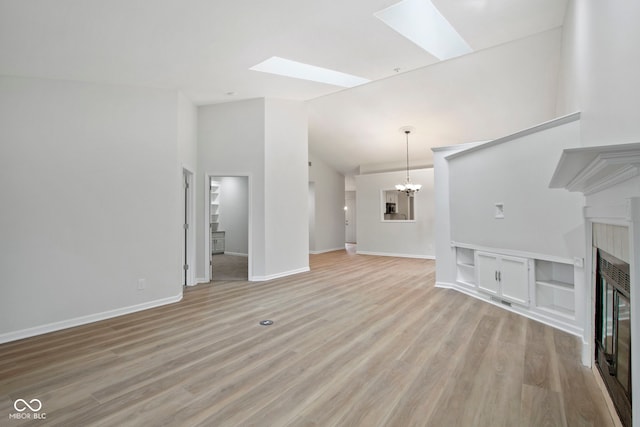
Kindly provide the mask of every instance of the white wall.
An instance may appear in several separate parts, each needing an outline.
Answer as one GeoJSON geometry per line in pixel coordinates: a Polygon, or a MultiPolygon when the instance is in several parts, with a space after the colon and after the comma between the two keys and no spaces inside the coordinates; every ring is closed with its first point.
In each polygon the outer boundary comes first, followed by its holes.
{"type": "Polygon", "coordinates": [[[434,192],[435,214],[435,253],[437,261],[436,266],[436,284],[443,283],[451,283],[456,279],[455,264],[455,252],[451,245],[450,178],[449,163],[445,157],[449,155],[470,148],[477,144],[464,144],[456,146],[433,148],[434,170],[434,192]]]}
{"type": "Polygon", "coordinates": [[[357,253],[424,258],[433,258],[435,254],[434,203],[434,178],[433,169],[421,169],[411,171],[411,180],[424,186],[416,196],[415,206],[416,222],[381,222],[381,190],[394,189],[395,184],[403,182],[407,173],[403,171],[361,175],[356,175],[357,229],[357,253]]]}
{"type": "Polygon", "coordinates": [[[309,159],[313,165],[309,167],[309,179],[314,185],[314,212],[310,213],[314,218],[314,225],[313,238],[310,242],[310,249],[311,253],[317,253],[340,249],[344,249],[345,237],[345,215],[344,211],[345,191],[345,177],[312,153],[309,153],[309,159]]]}
{"type": "MultiPolygon", "coordinates": [[[[262,280],[308,270],[308,209],[307,122],[305,105],[300,102],[260,99],[198,107],[198,179],[204,180],[207,174],[220,176],[249,175],[250,232],[249,237],[250,266],[249,277],[253,280],[262,280]]],[[[198,200],[198,278],[205,278],[209,257],[205,250],[206,223],[204,202],[207,196],[204,190],[198,200]]]]}
{"type": "Polygon", "coordinates": [[[197,107],[185,96],[181,93],[178,93],[178,140],[179,158],[182,166],[195,174],[197,166],[197,107]]]}
{"type": "Polygon", "coordinates": [[[219,211],[219,231],[225,231],[225,253],[231,253],[237,255],[248,255],[248,223],[249,219],[248,212],[249,208],[248,203],[248,177],[215,177],[214,179],[220,182],[219,199],[220,206],[219,211]]]}
{"type": "Polygon", "coordinates": [[[508,249],[571,258],[577,256],[584,257],[584,239],[582,213],[583,199],[582,195],[559,190],[550,190],[548,186],[563,149],[578,146],[580,139],[580,121],[569,123],[492,146],[484,146],[476,151],[458,153],[456,158],[449,160],[451,239],[457,242],[495,248],[508,249]],[[495,203],[504,203],[504,219],[495,219],[495,203]]]}
{"type": "Polygon", "coordinates": [[[315,223],[315,183],[309,181],[308,207],[309,216],[309,251],[312,252],[315,248],[315,238],[316,234],[315,223]]]}
{"type": "Polygon", "coordinates": [[[637,82],[640,71],[640,52],[635,41],[640,40],[640,27],[637,22],[640,15],[640,2],[616,0],[602,2],[598,1],[583,1],[569,0],[563,33],[563,46],[560,90],[558,100],[558,115],[577,110],[582,111],[582,145],[594,145],[615,144],[640,141],[640,121],[638,117],[640,110],[640,86],[637,82]]]}
{"type": "Polygon", "coordinates": [[[10,340],[172,301],[181,298],[181,258],[179,184],[181,173],[178,160],[177,95],[175,91],[25,78],[0,77],[0,198],[2,202],[0,276],[0,341],[10,340]],[[145,279],[145,290],[137,290],[139,279],[145,279]]]}
{"type": "MultiPolygon", "coordinates": [[[[206,106],[199,106],[198,111],[198,167],[197,180],[205,183],[207,174],[222,176],[249,175],[249,198],[251,223],[249,248],[253,251],[249,275],[264,275],[265,264],[264,179],[265,162],[264,157],[264,142],[265,134],[264,111],[265,103],[263,99],[252,100],[206,106]]],[[[197,251],[198,255],[197,274],[199,279],[205,278],[209,263],[209,257],[205,250],[205,241],[207,234],[208,220],[205,216],[205,202],[208,198],[208,188],[201,190],[197,198],[197,251]]]]}
{"type": "Polygon", "coordinates": [[[308,226],[308,126],[306,106],[303,102],[270,99],[265,99],[265,175],[264,179],[265,197],[265,235],[266,259],[265,278],[274,277],[309,270],[308,254],[309,239],[308,226]]]}

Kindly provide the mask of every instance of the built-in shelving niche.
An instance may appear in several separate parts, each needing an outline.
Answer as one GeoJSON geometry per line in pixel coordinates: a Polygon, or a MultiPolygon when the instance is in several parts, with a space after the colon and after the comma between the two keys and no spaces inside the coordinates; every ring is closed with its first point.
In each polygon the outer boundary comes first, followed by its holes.
{"type": "Polygon", "coordinates": [[[460,284],[473,287],[476,287],[475,271],[474,250],[472,249],[460,247],[456,247],[456,258],[457,280],[460,284]]]}
{"type": "Polygon", "coordinates": [[[575,318],[574,266],[571,264],[567,264],[556,262],[541,260],[535,260],[535,305],[536,309],[565,317],[571,319],[575,318]]]}

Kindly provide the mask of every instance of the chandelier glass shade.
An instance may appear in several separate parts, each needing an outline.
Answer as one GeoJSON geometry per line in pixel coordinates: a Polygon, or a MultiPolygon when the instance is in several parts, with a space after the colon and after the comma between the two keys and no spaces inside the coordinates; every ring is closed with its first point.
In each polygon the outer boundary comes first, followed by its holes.
{"type": "Polygon", "coordinates": [[[422,186],[421,184],[415,184],[411,182],[409,170],[409,161],[408,140],[411,130],[407,128],[400,129],[405,133],[406,137],[406,178],[404,183],[395,185],[395,188],[400,192],[405,192],[408,196],[412,196],[416,192],[420,190],[422,186]]]}

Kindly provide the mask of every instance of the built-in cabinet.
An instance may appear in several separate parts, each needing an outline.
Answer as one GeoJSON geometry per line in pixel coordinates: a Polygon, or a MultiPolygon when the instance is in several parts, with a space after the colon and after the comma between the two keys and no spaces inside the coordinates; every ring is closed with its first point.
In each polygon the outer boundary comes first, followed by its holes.
{"type": "Polygon", "coordinates": [[[573,261],[551,258],[545,259],[541,256],[518,256],[512,253],[502,253],[468,245],[457,244],[452,246],[455,255],[456,287],[467,293],[498,304],[510,306],[513,310],[525,315],[570,331],[577,331],[576,312],[575,272],[573,261]]]}
{"type": "Polygon", "coordinates": [[[225,252],[225,231],[211,231],[211,250],[212,254],[220,254],[225,252]]]}
{"type": "Polygon", "coordinates": [[[475,256],[477,283],[479,290],[494,295],[502,300],[527,306],[529,305],[529,267],[530,261],[525,258],[504,255],[480,251],[476,251],[475,256]]]}

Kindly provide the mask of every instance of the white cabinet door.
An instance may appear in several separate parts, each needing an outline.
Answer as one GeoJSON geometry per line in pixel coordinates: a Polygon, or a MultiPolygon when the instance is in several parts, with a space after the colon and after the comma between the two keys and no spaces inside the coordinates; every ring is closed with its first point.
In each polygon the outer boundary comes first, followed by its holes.
{"type": "Polygon", "coordinates": [[[482,252],[476,252],[476,257],[475,262],[477,274],[477,280],[478,288],[483,291],[496,295],[499,295],[499,283],[497,279],[499,267],[498,263],[499,259],[495,254],[493,254],[482,252]]]}
{"type": "Polygon", "coordinates": [[[506,300],[524,305],[529,305],[529,260],[525,258],[514,257],[484,252],[476,252],[475,260],[478,288],[482,291],[499,297],[506,300]]]}
{"type": "Polygon", "coordinates": [[[528,305],[529,299],[528,260],[524,258],[513,257],[509,256],[502,256],[500,262],[499,277],[501,292],[503,298],[520,304],[528,305]]]}

